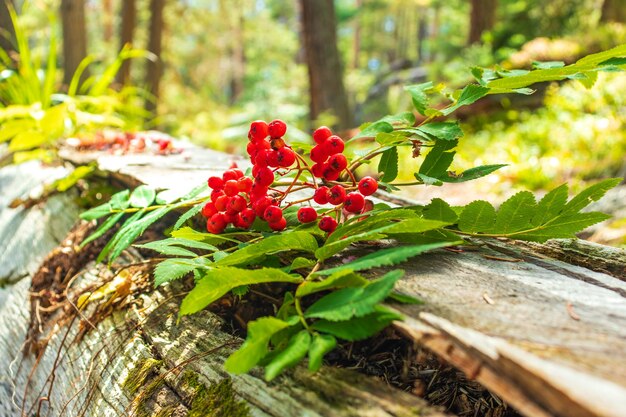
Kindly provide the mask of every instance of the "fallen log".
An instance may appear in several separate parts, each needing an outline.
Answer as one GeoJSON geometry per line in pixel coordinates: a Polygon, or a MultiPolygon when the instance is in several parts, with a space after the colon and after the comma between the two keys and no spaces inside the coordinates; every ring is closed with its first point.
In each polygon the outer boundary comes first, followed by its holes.
{"type": "MultiPolygon", "coordinates": [[[[420,257],[400,266],[408,272],[397,287],[404,293],[422,298],[425,305],[395,307],[408,318],[394,325],[405,337],[430,351],[484,385],[525,416],[626,416],[626,292],[624,251],[569,241],[556,241],[546,245],[521,245],[495,241],[481,241],[458,252],[440,250],[420,257]],[[577,248],[576,258],[553,254],[556,246],[577,248]]],[[[40,407],[54,415],[193,415],[199,409],[224,410],[221,415],[234,415],[244,409],[253,415],[443,415],[420,399],[355,372],[327,367],[313,376],[300,367],[268,385],[253,371],[250,375],[230,376],[222,369],[223,360],[240,342],[216,314],[206,311],[175,323],[181,288],[172,285],[150,292],[148,260],[129,249],[122,260],[131,266],[121,278],[120,288],[129,288],[127,297],[117,297],[108,310],[93,311],[81,318],[76,312],[59,321],[29,382],[28,374],[37,360],[32,356],[19,354],[31,317],[28,306],[29,275],[2,290],[8,295],[0,308],[0,352],[1,368],[10,370],[0,380],[0,415],[11,416],[40,407]],[[54,373],[55,387],[48,392],[44,387],[54,373]],[[20,410],[19,403],[28,404],[28,410],[20,410]]],[[[74,163],[96,162],[99,170],[130,184],[143,183],[184,193],[239,158],[204,149],[190,148],[178,156],[117,155],[64,151],[63,158],[74,163]]],[[[76,277],[74,292],[115,281],[116,276],[102,266],[88,263],[76,277]]],[[[32,252],[31,257],[39,262],[44,254],[32,252]]],[[[32,231],[26,241],[39,237],[32,231]]],[[[64,247],[72,247],[76,242],[66,242],[64,247]]]]}

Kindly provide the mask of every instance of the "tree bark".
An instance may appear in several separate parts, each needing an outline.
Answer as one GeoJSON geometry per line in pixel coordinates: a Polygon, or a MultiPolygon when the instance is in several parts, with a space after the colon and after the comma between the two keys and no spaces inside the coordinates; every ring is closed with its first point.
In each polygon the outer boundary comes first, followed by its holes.
{"type": "Polygon", "coordinates": [[[602,7],[601,16],[601,22],[617,22],[622,23],[626,22],[626,0],[604,0],[602,7]]]}
{"type": "Polygon", "coordinates": [[[163,69],[163,63],[161,58],[162,48],[162,41],[164,26],[163,11],[165,4],[165,0],[150,0],[150,7],[151,13],[149,29],[148,51],[152,52],[156,57],[156,61],[148,61],[147,66],[146,83],[148,90],[152,97],[145,102],[145,109],[155,114],[157,113],[157,102],[159,95],[159,87],[163,69]]]}
{"type": "Polygon", "coordinates": [[[355,6],[359,11],[354,18],[354,30],[353,45],[352,68],[357,70],[360,66],[360,60],[361,38],[361,12],[363,5],[363,0],[356,0],[355,6]]]}
{"type": "MultiPolygon", "coordinates": [[[[63,38],[64,76],[64,83],[68,86],[81,62],[87,55],[87,43],[85,13],[85,4],[84,0],[61,0],[61,11],[63,38]]],[[[83,81],[87,76],[86,70],[80,80],[83,81]]]]}
{"type": "MultiPolygon", "coordinates": [[[[135,0],[123,0],[122,4],[120,32],[120,50],[122,50],[126,44],[132,45],[133,41],[133,35],[136,24],[137,17],[135,0]]],[[[116,82],[121,85],[127,85],[130,81],[131,60],[125,60],[122,65],[116,77],[116,82]]]]}
{"type": "Polygon", "coordinates": [[[0,48],[11,57],[15,54],[15,32],[10,14],[9,13],[9,5],[13,6],[12,0],[0,0],[0,48]]]}
{"type": "Polygon", "coordinates": [[[243,4],[239,4],[233,12],[235,13],[233,28],[234,33],[232,45],[232,57],[231,94],[230,101],[232,105],[240,98],[244,90],[245,64],[245,46],[244,31],[245,27],[244,10],[243,4]]]}
{"type": "Polygon", "coordinates": [[[479,43],[484,32],[492,29],[495,23],[496,10],[497,6],[497,0],[471,0],[470,25],[468,40],[468,44],[479,43]]]}
{"type": "Polygon", "coordinates": [[[343,81],[343,70],[337,45],[336,24],[334,5],[332,0],[300,0],[306,59],[308,67],[310,96],[310,120],[314,121],[325,112],[329,112],[338,119],[334,126],[341,129],[352,127],[352,118],[343,81]]]}
{"type": "MultiPolygon", "coordinates": [[[[105,42],[108,43],[112,40],[113,36],[113,7],[112,0],[103,0],[102,2],[103,14],[102,18],[103,30],[103,37],[105,42]]],[[[121,3],[125,3],[124,1],[121,3]]]]}

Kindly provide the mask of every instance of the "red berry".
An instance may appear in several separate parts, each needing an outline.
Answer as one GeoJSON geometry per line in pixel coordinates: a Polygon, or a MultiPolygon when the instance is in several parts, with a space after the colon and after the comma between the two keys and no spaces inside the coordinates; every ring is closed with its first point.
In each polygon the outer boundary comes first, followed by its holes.
{"type": "Polygon", "coordinates": [[[296,158],[295,153],[291,148],[284,147],[277,151],[277,155],[278,165],[285,168],[289,167],[294,164],[296,158]]]}
{"type": "Polygon", "coordinates": [[[297,216],[298,220],[302,223],[310,223],[316,220],[317,218],[317,214],[316,210],[312,207],[302,207],[297,211],[297,216]]]}
{"type": "Polygon", "coordinates": [[[245,208],[240,214],[241,219],[248,225],[252,225],[256,217],[255,211],[254,210],[250,208],[245,208]]]}
{"type": "Polygon", "coordinates": [[[270,121],[268,128],[270,137],[274,138],[278,138],[284,136],[285,132],[286,134],[287,127],[286,123],[283,121],[278,119],[271,122],[270,121]]]}
{"type": "Polygon", "coordinates": [[[337,222],[333,217],[329,216],[323,216],[320,221],[319,224],[319,228],[324,231],[328,232],[332,232],[336,229],[337,225],[337,222]]]}
{"type": "Polygon", "coordinates": [[[358,188],[359,192],[365,196],[368,196],[373,194],[378,188],[378,184],[374,178],[368,176],[361,179],[358,184],[358,188]]]}
{"type": "Polygon", "coordinates": [[[237,186],[238,190],[245,193],[249,193],[251,190],[253,185],[253,181],[251,178],[247,177],[242,177],[237,180],[237,186]]]}
{"type": "Polygon", "coordinates": [[[323,172],[327,164],[323,163],[315,163],[311,168],[312,174],[316,177],[320,178],[323,176],[323,172]]]}
{"type": "Polygon", "coordinates": [[[267,167],[268,165],[268,161],[267,159],[269,151],[263,149],[258,151],[254,160],[253,163],[256,166],[263,167],[267,167]]]}
{"type": "Polygon", "coordinates": [[[208,185],[211,189],[216,190],[220,190],[224,187],[224,182],[221,177],[213,176],[208,179],[208,185]]]}
{"type": "Polygon", "coordinates": [[[246,149],[248,154],[251,158],[253,161],[255,157],[259,150],[255,142],[249,142],[247,145],[246,149]]]}
{"type": "Polygon", "coordinates": [[[211,233],[216,234],[222,233],[226,226],[227,222],[225,216],[221,213],[216,213],[208,219],[207,224],[207,231],[211,233]]]}
{"type": "Polygon", "coordinates": [[[235,195],[235,196],[231,198],[228,205],[228,209],[233,212],[239,213],[245,209],[247,205],[246,199],[239,195],[235,195]]]}
{"type": "Polygon", "coordinates": [[[221,196],[216,200],[214,204],[216,209],[221,212],[225,211],[227,207],[230,200],[230,197],[229,197],[225,195],[221,196]]]}
{"type": "Polygon", "coordinates": [[[259,141],[264,139],[268,136],[269,130],[268,124],[264,121],[259,120],[251,123],[249,132],[249,136],[255,141],[259,141]]]}
{"type": "Polygon", "coordinates": [[[327,186],[321,186],[316,190],[314,194],[313,199],[317,204],[326,204],[328,203],[328,199],[329,189],[327,186]]]}
{"type": "Polygon", "coordinates": [[[237,183],[237,181],[233,179],[226,181],[224,185],[224,192],[226,195],[231,197],[237,195],[239,191],[237,183]]]}
{"type": "Polygon", "coordinates": [[[324,179],[328,181],[334,181],[338,179],[340,175],[340,171],[335,170],[333,167],[328,164],[324,164],[324,170],[322,174],[324,179]]]}
{"type": "Polygon", "coordinates": [[[326,140],[322,145],[324,152],[328,155],[333,155],[338,153],[342,153],[345,147],[343,140],[339,136],[333,135],[326,140]]]}
{"type": "Polygon", "coordinates": [[[218,198],[224,195],[224,192],[221,190],[214,190],[213,192],[212,190],[210,197],[211,197],[211,201],[215,202],[218,198]]]}
{"type": "Polygon", "coordinates": [[[270,167],[274,167],[275,168],[279,166],[279,163],[278,152],[274,150],[270,150],[272,151],[266,151],[267,153],[267,163],[270,167]]]}
{"type": "Polygon", "coordinates": [[[223,213],[226,224],[232,223],[233,224],[235,223],[238,216],[238,213],[234,212],[226,211],[227,212],[223,213]]]}
{"type": "Polygon", "coordinates": [[[267,196],[268,188],[267,186],[264,186],[255,181],[252,186],[252,188],[249,195],[251,201],[256,201],[267,196]]]}
{"type": "Polygon", "coordinates": [[[340,185],[334,185],[328,192],[328,202],[334,205],[338,205],[344,202],[346,196],[346,192],[344,188],[340,185]]]}
{"type": "Polygon", "coordinates": [[[208,202],[203,206],[202,211],[202,215],[207,219],[211,217],[212,215],[217,213],[217,210],[215,206],[214,202],[208,202]]]}
{"type": "Polygon", "coordinates": [[[274,179],[274,174],[270,168],[264,167],[259,169],[255,177],[256,182],[260,184],[262,186],[267,187],[271,185],[273,183],[274,179]]]}
{"type": "Polygon", "coordinates": [[[280,218],[284,216],[283,215],[282,209],[276,206],[272,205],[268,206],[270,207],[267,207],[263,215],[263,219],[267,221],[269,223],[274,223],[280,220],[280,218]]]}
{"type": "Polygon", "coordinates": [[[313,138],[315,142],[319,144],[325,141],[332,135],[332,131],[327,127],[325,126],[321,126],[313,132],[313,138]]]}
{"type": "Polygon", "coordinates": [[[276,231],[280,231],[285,229],[287,225],[287,220],[283,217],[282,217],[275,222],[268,223],[269,227],[273,230],[276,231]]]}
{"type": "MultiPolygon", "coordinates": [[[[230,171],[234,173],[236,176],[235,180],[236,179],[242,178],[244,175],[243,171],[235,167],[236,168],[231,168],[230,171]]],[[[234,163],[232,164],[236,166],[236,163],[232,162],[234,163]]]]}
{"type": "Polygon", "coordinates": [[[222,179],[225,181],[233,180],[237,180],[240,176],[244,176],[243,175],[240,170],[234,169],[227,169],[222,175],[222,179]],[[241,173],[241,175],[238,174],[241,173]]]}
{"type": "Polygon", "coordinates": [[[253,205],[253,208],[257,216],[263,218],[266,209],[270,206],[274,204],[274,200],[268,196],[264,196],[256,201],[253,205]]]}
{"type": "Polygon", "coordinates": [[[281,138],[272,138],[270,141],[270,145],[272,149],[277,150],[282,149],[286,145],[284,140],[281,138]]]}
{"type": "Polygon", "coordinates": [[[233,225],[238,228],[246,229],[249,228],[249,225],[242,219],[241,214],[238,214],[235,218],[233,222],[233,225]]]}
{"type": "Polygon", "coordinates": [[[269,141],[263,140],[256,143],[256,144],[259,149],[263,149],[266,150],[271,149],[271,145],[269,141]]]}
{"type": "Polygon", "coordinates": [[[310,152],[310,156],[311,160],[318,163],[322,163],[325,162],[329,155],[329,153],[325,151],[322,145],[316,145],[316,146],[312,148],[310,152]]]}
{"type": "Polygon", "coordinates": [[[334,170],[340,172],[344,170],[347,166],[348,164],[347,159],[343,154],[339,153],[333,155],[329,157],[328,163],[334,170]]]}
{"type": "Polygon", "coordinates": [[[356,213],[360,212],[363,208],[365,204],[365,200],[362,194],[356,192],[352,192],[347,195],[345,199],[344,205],[344,209],[348,212],[352,213],[356,213]]]}
{"type": "Polygon", "coordinates": [[[253,165],[251,172],[253,178],[256,177],[256,176],[261,168],[263,168],[263,166],[253,165]]]}

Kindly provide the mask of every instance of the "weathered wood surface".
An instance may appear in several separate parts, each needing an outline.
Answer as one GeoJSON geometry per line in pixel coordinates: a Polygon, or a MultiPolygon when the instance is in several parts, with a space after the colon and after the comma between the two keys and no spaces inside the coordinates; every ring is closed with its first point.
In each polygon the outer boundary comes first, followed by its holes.
{"type": "MultiPolygon", "coordinates": [[[[80,294],[80,289],[116,279],[124,279],[135,290],[123,309],[115,310],[92,326],[94,308],[91,304],[79,315],[58,312],[59,321],[42,330],[53,334],[41,357],[22,353],[31,317],[29,297],[30,281],[37,266],[77,219],[77,209],[70,196],[57,196],[28,212],[7,207],[14,197],[24,197],[40,184],[44,178],[54,179],[53,171],[38,171],[36,164],[0,169],[0,182],[3,186],[2,218],[3,248],[0,273],[9,278],[1,290],[0,319],[0,417],[31,416],[38,412],[43,416],[248,416],[355,416],[446,416],[436,407],[428,406],[424,400],[387,386],[380,381],[351,371],[324,367],[318,374],[310,374],[303,366],[269,384],[264,381],[260,371],[232,377],[223,368],[223,361],[243,340],[222,331],[223,323],[216,315],[206,311],[176,323],[177,311],[183,291],[174,285],[150,292],[148,268],[122,270],[117,277],[103,265],[88,264],[71,282],[70,294],[80,294]],[[86,327],[94,327],[81,338],[76,338],[86,327]],[[23,180],[36,171],[36,180],[23,180]],[[17,232],[21,236],[11,245],[17,232]],[[57,222],[54,229],[45,225],[57,222]]],[[[50,255],[76,252],[76,242],[68,238],[50,255]]],[[[121,259],[122,264],[140,261],[141,257],[131,249],[121,259]]]]}
{"type": "MultiPolygon", "coordinates": [[[[398,286],[404,292],[419,296],[427,302],[421,306],[404,306],[399,309],[408,316],[407,321],[395,324],[406,336],[434,352],[489,388],[527,416],[626,416],[626,286],[622,272],[624,251],[597,246],[589,252],[589,246],[575,241],[558,241],[547,246],[519,245],[493,241],[455,253],[443,250],[419,257],[402,266],[408,273],[398,286]],[[588,261],[585,267],[575,266],[551,257],[568,260],[562,253],[571,253],[563,247],[577,247],[577,259],[605,259],[605,263],[588,261]],[[542,249],[559,246],[559,256],[542,249]]],[[[99,168],[120,177],[184,193],[203,181],[210,175],[224,170],[237,158],[202,149],[191,148],[181,154],[162,157],[145,155],[117,156],[98,153],[83,154],[67,151],[63,155],[74,162],[97,160],[99,168]]],[[[166,327],[171,332],[185,332],[184,320],[180,328],[166,327]]],[[[298,371],[291,378],[297,378],[298,371]]]]}

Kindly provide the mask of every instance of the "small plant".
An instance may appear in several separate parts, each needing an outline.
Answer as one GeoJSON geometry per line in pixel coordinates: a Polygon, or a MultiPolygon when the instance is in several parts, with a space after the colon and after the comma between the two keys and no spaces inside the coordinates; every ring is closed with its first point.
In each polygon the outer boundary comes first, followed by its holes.
{"type": "Polygon", "coordinates": [[[424,206],[393,207],[370,198],[379,189],[393,191],[404,186],[468,181],[487,175],[504,165],[479,166],[457,174],[450,171],[459,138],[464,134],[456,122],[433,120],[492,93],[533,93],[527,87],[536,82],[574,78],[590,87],[600,71],[618,71],[626,62],[626,45],[584,58],[567,67],[555,63],[543,64],[531,72],[473,69],[478,83],[450,93],[429,83],[407,87],[416,110],[426,118],[418,125],[412,111],[388,117],[362,127],[359,135],[345,142],[325,126],[314,131],[312,139],[315,145],[288,143],[284,137],[288,128],[280,119],[272,122],[255,121],[251,124],[247,149],[252,167],[245,172],[234,165],[221,176],[214,176],[187,195],[168,202],[147,185],[119,192],[107,203],[83,213],[82,219],[106,218],[83,245],[96,238],[129,215],[98,257],[111,262],[153,223],[172,210],[187,208],[173,227],[169,238],[136,246],[158,252],[168,257],[154,268],[155,287],[193,273],[196,285],[182,301],[179,316],[196,313],[230,292],[243,297],[251,284],[279,283],[285,287],[283,300],[274,317],[263,317],[248,323],[246,343],[225,362],[227,371],[244,372],[263,364],[268,381],[308,356],[309,370],[318,370],[325,354],[334,348],[338,340],[357,341],[371,336],[401,317],[382,303],[389,301],[415,303],[420,301],[394,292],[394,285],[405,273],[398,269],[371,280],[365,274],[368,270],[396,265],[427,251],[462,244],[467,237],[505,238],[544,242],[549,239],[574,237],[576,232],[610,217],[602,213],[580,211],[620,182],[621,178],[601,181],[568,200],[567,184],[552,190],[538,201],[527,191],[517,193],[496,209],[488,202],[479,200],[462,207],[452,207],[439,198],[424,206]],[[418,164],[413,183],[395,183],[398,172],[398,150],[402,146],[410,147],[418,164]],[[353,243],[391,239],[397,244],[367,253],[359,251],[340,257],[353,243]],[[357,168],[378,158],[378,178],[366,177],[357,179],[357,168]],[[185,224],[201,212],[205,216],[207,232],[197,231],[185,224]],[[428,106],[432,94],[441,94],[451,102],[439,109],[428,106]],[[365,142],[370,148],[357,149],[358,142],[365,142]]]}

